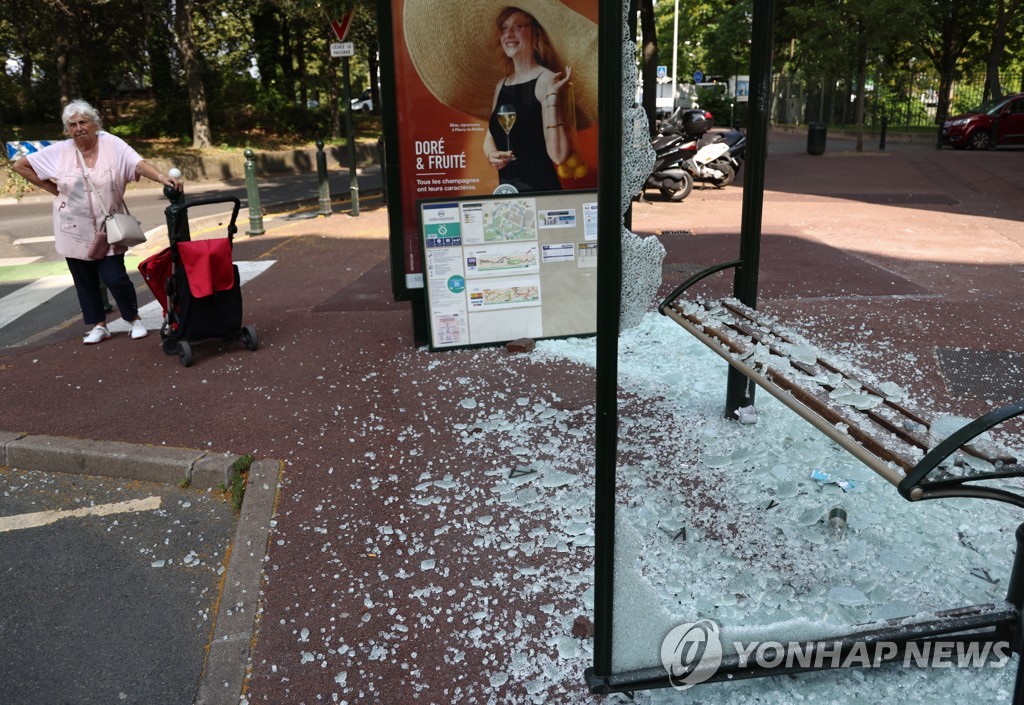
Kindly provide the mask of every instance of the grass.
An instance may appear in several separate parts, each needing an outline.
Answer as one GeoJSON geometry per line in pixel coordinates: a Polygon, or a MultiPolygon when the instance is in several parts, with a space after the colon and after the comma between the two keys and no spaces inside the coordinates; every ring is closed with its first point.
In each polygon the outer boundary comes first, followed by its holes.
{"type": "Polygon", "coordinates": [[[230,470],[231,474],[228,483],[219,485],[219,489],[227,495],[236,513],[240,512],[242,507],[249,469],[254,461],[252,454],[247,454],[234,462],[230,470]]]}

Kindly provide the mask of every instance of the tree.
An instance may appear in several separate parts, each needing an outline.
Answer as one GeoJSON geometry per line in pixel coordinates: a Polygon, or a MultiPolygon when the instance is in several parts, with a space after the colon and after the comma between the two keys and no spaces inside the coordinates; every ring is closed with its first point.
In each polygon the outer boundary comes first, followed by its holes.
{"type": "Polygon", "coordinates": [[[1000,66],[1006,53],[1007,35],[1010,26],[1019,26],[1024,19],[1024,0],[995,0],[996,16],[992,25],[990,45],[986,65],[986,97],[990,96],[997,100],[1003,98],[1003,93],[1000,78],[1000,66]]]}
{"type": "Polygon", "coordinates": [[[193,139],[192,146],[196,148],[207,148],[213,145],[210,128],[207,101],[200,60],[196,47],[193,19],[193,0],[176,0],[175,11],[175,25],[188,89],[193,139]]]}
{"type": "Polygon", "coordinates": [[[971,41],[978,33],[992,0],[959,0],[955,3],[944,0],[924,0],[923,30],[921,34],[920,46],[938,73],[940,81],[937,112],[937,120],[943,120],[950,113],[951,92],[956,70],[971,41]]]}

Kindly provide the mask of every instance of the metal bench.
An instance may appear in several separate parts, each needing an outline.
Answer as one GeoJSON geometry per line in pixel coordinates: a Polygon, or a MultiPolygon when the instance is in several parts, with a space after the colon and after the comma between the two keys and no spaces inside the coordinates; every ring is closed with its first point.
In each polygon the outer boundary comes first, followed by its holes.
{"type": "Polygon", "coordinates": [[[977,438],[1002,423],[1024,413],[1024,400],[1004,406],[971,422],[937,443],[931,417],[902,403],[891,387],[872,383],[824,358],[807,356],[811,346],[794,333],[784,330],[777,319],[767,316],[735,299],[705,300],[683,298],[684,293],[706,277],[743,263],[739,259],[705,269],[686,280],[662,301],[658,311],[672,319],[726,360],[734,369],[764,389],[897,488],[904,498],[913,501],[943,497],[972,497],[997,500],[1024,507],[1024,495],[1011,490],[981,486],[978,482],[1024,476],[1024,466],[1011,454],[977,438]]]}

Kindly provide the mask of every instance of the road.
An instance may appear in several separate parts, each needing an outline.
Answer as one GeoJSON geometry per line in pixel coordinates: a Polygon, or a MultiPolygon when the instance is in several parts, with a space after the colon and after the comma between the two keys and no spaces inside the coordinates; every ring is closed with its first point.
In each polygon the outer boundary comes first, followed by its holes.
{"type": "Polygon", "coordinates": [[[214,493],[166,484],[11,469],[0,475],[4,504],[0,527],[0,592],[20,597],[4,601],[0,613],[0,678],[7,703],[121,702],[171,705],[194,701],[213,619],[217,614],[219,586],[236,520],[231,506],[214,493]]]}
{"type": "MultiPolygon", "coordinates": [[[[20,202],[0,201],[0,349],[21,344],[53,329],[75,324],[80,321],[79,304],[64,261],[54,252],[52,230],[52,199],[48,196],[29,196],[20,202]]],[[[259,185],[261,210],[266,214],[284,213],[305,207],[316,209],[319,191],[316,174],[289,174],[260,178],[259,185]]],[[[186,201],[210,198],[238,198],[242,205],[238,220],[239,232],[244,233],[249,224],[248,199],[244,179],[226,181],[185,183],[186,201]]],[[[136,186],[127,193],[126,201],[131,212],[141,220],[145,229],[152,231],[165,223],[164,211],[168,203],[160,188],[136,186]]],[[[328,175],[334,212],[348,210],[349,177],[347,171],[335,171],[328,175]]],[[[381,188],[380,167],[372,166],[358,172],[361,198],[379,195],[381,188]]],[[[129,253],[127,266],[140,292],[140,305],[152,298],[136,270],[138,258],[129,253]]],[[[229,204],[206,206],[190,210],[190,220],[230,211],[229,204]]],[[[268,217],[263,221],[268,233],[285,221],[268,217]]],[[[155,237],[165,237],[160,230],[155,237]]]]}

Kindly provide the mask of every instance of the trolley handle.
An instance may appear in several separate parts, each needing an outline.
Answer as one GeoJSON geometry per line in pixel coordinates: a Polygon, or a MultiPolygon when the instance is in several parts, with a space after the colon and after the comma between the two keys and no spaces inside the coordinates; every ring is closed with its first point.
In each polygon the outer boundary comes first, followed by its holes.
{"type": "Polygon", "coordinates": [[[194,207],[219,204],[220,203],[232,203],[233,205],[230,221],[227,228],[228,232],[228,239],[233,242],[233,238],[237,230],[236,221],[241,207],[241,203],[239,197],[210,197],[189,202],[182,204],[181,208],[175,213],[175,219],[173,225],[173,232],[178,232],[180,226],[181,218],[186,217],[188,209],[194,207]]]}

